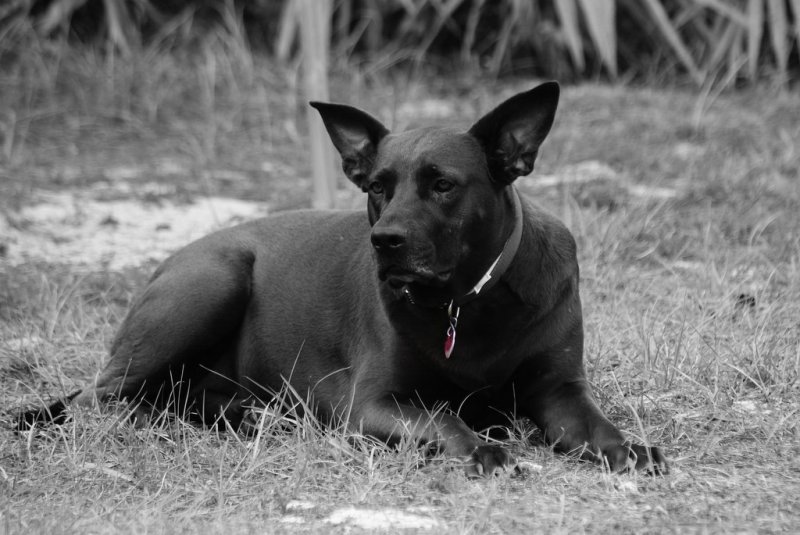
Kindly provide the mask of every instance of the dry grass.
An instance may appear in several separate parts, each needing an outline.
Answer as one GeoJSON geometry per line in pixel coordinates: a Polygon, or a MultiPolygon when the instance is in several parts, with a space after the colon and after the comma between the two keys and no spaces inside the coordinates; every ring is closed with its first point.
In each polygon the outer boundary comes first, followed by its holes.
{"type": "MultiPolygon", "coordinates": [[[[474,481],[463,478],[456,462],[428,457],[407,444],[393,451],[362,437],[324,429],[304,418],[268,418],[258,441],[165,421],[134,429],[116,414],[79,413],[65,426],[31,434],[13,435],[4,414],[0,434],[0,532],[321,532],[357,530],[358,520],[332,525],[337,509],[370,509],[373,520],[390,510],[437,523],[416,525],[446,532],[697,532],[794,530],[800,521],[799,377],[800,373],[800,98],[766,88],[709,100],[689,92],[583,86],[566,90],[551,139],[546,143],[535,175],[520,185],[568,223],[579,243],[587,337],[587,365],[603,408],[631,435],[663,445],[673,460],[673,475],[661,478],[611,475],[514,439],[513,449],[530,467],[522,476],[474,481]],[[574,173],[573,182],[549,180],[574,173]]],[[[9,216],[42,188],[68,189],[125,183],[136,189],[143,179],[108,172],[122,165],[137,166],[172,187],[167,195],[184,198],[215,194],[255,198],[276,209],[309,203],[308,167],[302,153],[303,112],[291,72],[222,42],[181,57],[157,51],[122,65],[85,51],[47,50],[0,76],[4,98],[0,106],[5,151],[0,158],[0,214],[9,216]],[[163,160],[179,161],[181,173],[163,172],[163,160]]],[[[72,390],[94,376],[127,305],[151,267],[115,272],[77,267],[63,257],[16,266],[0,257],[0,407],[11,408],[72,390]]],[[[400,85],[347,75],[333,81],[333,99],[359,104],[398,126],[420,122],[425,112],[465,123],[529,81],[490,87],[475,81],[410,82],[400,85]]]]}

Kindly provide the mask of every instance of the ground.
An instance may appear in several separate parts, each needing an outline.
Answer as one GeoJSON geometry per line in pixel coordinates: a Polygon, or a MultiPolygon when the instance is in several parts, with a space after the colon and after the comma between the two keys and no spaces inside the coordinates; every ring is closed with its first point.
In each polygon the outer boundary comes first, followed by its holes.
{"type": "MultiPolygon", "coordinates": [[[[521,178],[517,186],[563,220],[577,237],[587,341],[586,364],[601,407],[635,439],[663,446],[673,469],[668,476],[614,475],[553,453],[523,421],[510,441],[523,471],[489,480],[467,480],[456,461],[426,456],[409,443],[393,448],[297,417],[263,413],[258,439],[200,429],[179,421],[160,421],[134,428],[118,413],[78,412],[65,426],[16,434],[10,428],[15,408],[51,399],[87,383],[102,365],[109,342],[127,307],[159,260],[183,243],[217,227],[310,203],[309,163],[304,151],[305,105],[294,84],[295,72],[266,60],[208,48],[191,60],[162,54],[113,64],[84,52],[55,66],[34,64],[3,75],[6,96],[0,110],[0,406],[9,410],[0,417],[0,521],[3,532],[303,532],[416,531],[501,533],[518,532],[771,532],[796,530],[800,522],[800,143],[800,96],[766,86],[723,95],[676,87],[661,89],[589,84],[565,88],[556,122],[532,176],[521,178]]],[[[503,98],[537,83],[533,80],[401,80],[347,71],[333,78],[332,99],[364,107],[395,128],[439,121],[465,126],[503,98]]],[[[361,207],[361,194],[341,179],[339,206],[361,207]]]]}

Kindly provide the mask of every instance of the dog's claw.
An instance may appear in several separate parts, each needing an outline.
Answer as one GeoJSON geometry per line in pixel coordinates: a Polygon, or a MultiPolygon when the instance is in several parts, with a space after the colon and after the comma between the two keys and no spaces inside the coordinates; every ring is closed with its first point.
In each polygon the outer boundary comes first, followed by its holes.
{"type": "Polygon", "coordinates": [[[648,475],[656,476],[667,475],[670,471],[665,457],[660,448],[656,447],[650,447],[637,444],[620,444],[603,450],[603,459],[608,465],[611,471],[618,473],[638,471],[641,471],[648,475]]]}
{"type": "Polygon", "coordinates": [[[506,449],[501,446],[491,445],[483,445],[477,447],[472,453],[466,469],[466,473],[468,477],[476,478],[483,477],[493,477],[501,474],[512,468],[516,465],[515,459],[506,449]]]}

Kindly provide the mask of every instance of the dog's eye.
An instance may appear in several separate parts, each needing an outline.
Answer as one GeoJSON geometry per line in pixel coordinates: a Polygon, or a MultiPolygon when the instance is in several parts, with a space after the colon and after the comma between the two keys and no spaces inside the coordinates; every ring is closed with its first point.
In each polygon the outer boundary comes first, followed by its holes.
{"type": "Polygon", "coordinates": [[[455,185],[454,183],[444,179],[437,179],[433,185],[433,189],[437,192],[444,193],[449,191],[453,189],[455,185]]]}
{"type": "Polygon", "coordinates": [[[379,195],[383,194],[384,190],[384,189],[383,185],[379,182],[376,181],[371,183],[368,186],[369,191],[374,194],[379,195]]]}

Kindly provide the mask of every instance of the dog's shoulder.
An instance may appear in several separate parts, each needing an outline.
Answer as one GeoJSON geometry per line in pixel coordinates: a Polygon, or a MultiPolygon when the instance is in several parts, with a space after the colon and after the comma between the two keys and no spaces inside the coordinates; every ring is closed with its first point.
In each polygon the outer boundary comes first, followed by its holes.
{"type": "Polygon", "coordinates": [[[358,227],[360,222],[368,226],[368,220],[366,214],[363,210],[330,210],[302,209],[278,212],[251,222],[258,226],[272,229],[283,228],[290,228],[299,231],[308,228],[317,232],[326,228],[342,226],[347,227],[358,227]]]}
{"type": "Polygon", "coordinates": [[[528,199],[523,199],[524,227],[523,237],[524,245],[519,254],[528,255],[528,261],[533,261],[548,271],[570,272],[577,268],[577,248],[575,238],[565,224],[555,216],[528,199]]]}
{"type": "Polygon", "coordinates": [[[363,240],[370,230],[367,214],[363,211],[337,210],[317,210],[307,209],[280,212],[233,227],[230,233],[239,237],[248,237],[262,243],[290,242],[299,241],[318,241],[363,240]]]}
{"type": "Polygon", "coordinates": [[[323,253],[330,250],[351,250],[363,242],[368,244],[369,223],[366,213],[362,211],[328,210],[295,210],[278,213],[218,230],[191,243],[174,253],[164,264],[160,270],[184,258],[211,257],[241,260],[251,264],[253,256],[260,253],[273,254],[283,254],[292,250],[323,253]]]}

